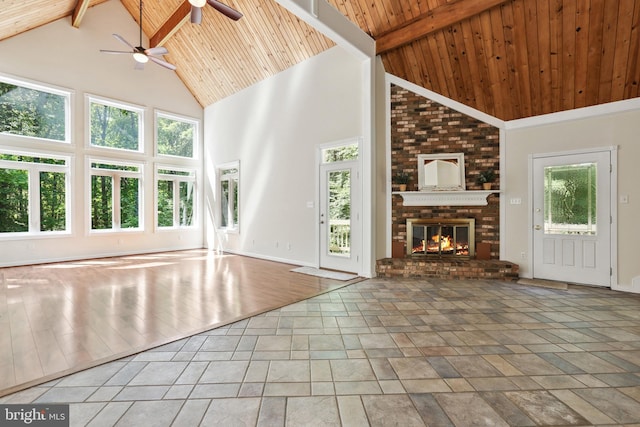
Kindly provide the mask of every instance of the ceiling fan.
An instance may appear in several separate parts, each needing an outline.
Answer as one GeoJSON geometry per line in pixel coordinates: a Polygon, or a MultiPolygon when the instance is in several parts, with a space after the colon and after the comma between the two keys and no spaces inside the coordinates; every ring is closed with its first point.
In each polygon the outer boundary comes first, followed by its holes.
{"type": "Polygon", "coordinates": [[[136,69],[143,69],[145,62],[146,64],[149,60],[170,70],[176,70],[176,66],[162,59],[155,57],[168,54],[168,50],[163,46],[151,48],[146,48],[142,47],[142,1],[140,1],[139,37],[139,45],[135,46],[130,43],[120,35],[114,33],[113,36],[121,42],[131,48],[131,51],[99,50],[103,53],[116,54],[133,54],[136,69]]]}
{"type": "Polygon", "coordinates": [[[215,9],[219,12],[231,19],[235,21],[239,20],[243,15],[243,14],[227,5],[220,2],[216,0],[188,0],[191,5],[191,13],[190,17],[191,23],[200,24],[202,20],[202,8],[207,4],[211,5],[215,9]]]}

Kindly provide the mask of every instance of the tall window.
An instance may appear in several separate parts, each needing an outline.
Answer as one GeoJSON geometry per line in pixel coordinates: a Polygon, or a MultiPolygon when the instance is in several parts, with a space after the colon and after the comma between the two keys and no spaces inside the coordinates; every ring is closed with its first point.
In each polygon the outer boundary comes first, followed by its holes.
{"type": "Polygon", "coordinates": [[[69,227],[68,209],[69,167],[70,159],[67,157],[6,151],[1,151],[0,156],[0,233],[24,233],[36,234],[60,232],[66,232],[69,227]]]}
{"type": "Polygon", "coordinates": [[[64,91],[16,80],[5,76],[0,75],[0,134],[13,135],[62,142],[69,142],[70,114],[70,93],[64,91]]]}
{"type": "Polygon", "coordinates": [[[236,161],[228,164],[222,165],[217,168],[218,172],[220,193],[219,202],[219,209],[220,213],[219,220],[219,227],[228,230],[239,230],[239,224],[239,162],[236,161]]]}
{"type": "Polygon", "coordinates": [[[103,99],[92,97],[88,97],[89,121],[89,139],[91,147],[97,147],[124,150],[138,152],[144,152],[143,136],[143,109],[138,107],[103,99]]]}
{"type": "Polygon", "coordinates": [[[190,170],[165,167],[159,167],[156,174],[157,190],[157,226],[161,228],[166,227],[189,227],[195,225],[194,210],[194,203],[196,176],[194,170],[190,170]]]}
{"type": "Polygon", "coordinates": [[[133,230],[142,228],[142,185],[143,168],[142,164],[115,162],[117,161],[90,159],[90,198],[91,230],[133,230]]]}
{"type": "Polygon", "coordinates": [[[160,112],[156,112],[156,147],[158,155],[167,156],[175,156],[179,157],[192,158],[196,157],[195,149],[197,138],[197,121],[160,112]]]}

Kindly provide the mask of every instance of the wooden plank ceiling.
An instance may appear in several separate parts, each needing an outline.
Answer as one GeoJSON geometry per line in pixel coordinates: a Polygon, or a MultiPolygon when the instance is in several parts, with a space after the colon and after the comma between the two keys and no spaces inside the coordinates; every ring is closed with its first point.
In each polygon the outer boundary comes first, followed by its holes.
{"type": "MultiPolygon", "coordinates": [[[[503,120],[510,120],[639,97],[640,75],[640,0],[327,0],[337,9],[375,40],[387,72],[503,120]]],[[[224,2],[245,15],[238,21],[232,21],[208,6],[203,9],[202,25],[188,23],[189,6],[185,0],[144,0],[143,30],[153,45],[159,43],[167,47],[170,53],[164,59],[176,65],[178,75],[200,103],[206,106],[288,68],[333,46],[332,42],[272,0],[229,0],[224,2]]],[[[0,15],[0,40],[71,14],[74,25],[81,25],[84,10],[106,0],[3,0],[0,15]]],[[[139,0],[121,0],[134,19],[138,20],[139,0]]]]}

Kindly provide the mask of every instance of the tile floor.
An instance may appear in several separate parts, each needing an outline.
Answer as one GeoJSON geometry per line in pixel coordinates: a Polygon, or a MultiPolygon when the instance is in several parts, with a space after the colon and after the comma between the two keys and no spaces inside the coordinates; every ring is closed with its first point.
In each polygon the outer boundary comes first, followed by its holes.
{"type": "Polygon", "coordinates": [[[501,426],[640,425],[640,296],[602,289],[572,286],[564,291],[490,281],[371,279],[266,313],[1,398],[0,403],[70,403],[71,426],[241,426],[388,426],[501,426]]]}

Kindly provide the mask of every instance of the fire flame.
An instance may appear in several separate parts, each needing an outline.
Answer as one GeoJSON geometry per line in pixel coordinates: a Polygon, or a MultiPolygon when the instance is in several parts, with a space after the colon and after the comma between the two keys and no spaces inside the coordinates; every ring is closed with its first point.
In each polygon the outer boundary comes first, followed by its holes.
{"type": "Polygon", "coordinates": [[[449,236],[433,235],[429,241],[425,240],[421,240],[419,245],[413,248],[412,253],[422,253],[429,254],[446,253],[451,252],[457,255],[469,255],[469,246],[464,242],[457,242],[454,249],[453,238],[449,236]]]}
{"type": "Polygon", "coordinates": [[[452,247],[451,240],[450,236],[446,236],[435,235],[431,238],[435,243],[439,243],[440,249],[441,250],[450,250],[452,247]]]}

